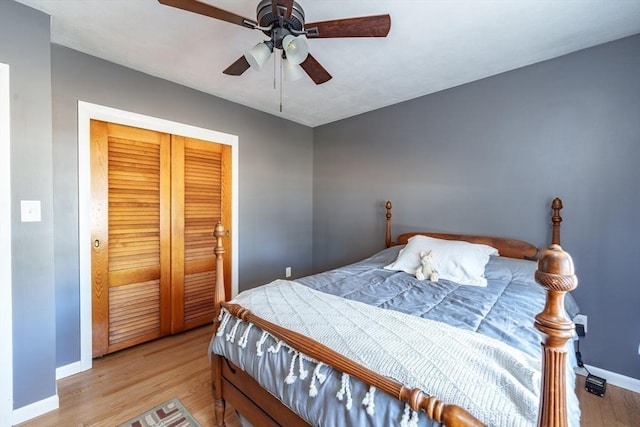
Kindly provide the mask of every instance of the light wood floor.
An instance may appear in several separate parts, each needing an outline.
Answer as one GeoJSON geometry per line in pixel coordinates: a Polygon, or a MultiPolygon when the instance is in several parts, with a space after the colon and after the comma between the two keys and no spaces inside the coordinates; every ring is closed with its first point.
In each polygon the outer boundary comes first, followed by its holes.
{"type": "MultiPolygon", "coordinates": [[[[207,349],[213,332],[212,326],[205,326],[197,329],[151,342],[95,359],[91,370],[58,380],[59,409],[33,419],[18,426],[49,427],[114,427],[176,396],[203,427],[214,427],[213,405],[207,349]]],[[[241,427],[233,411],[227,410],[226,421],[228,427],[241,427]]]]}
{"type": "MultiPolygon", "coordinates": [[[[210,386],[210,375],[207,349],[212,333],[212,326],[206,326],[188,332],[142,345],[94,360],[92,370],[60,380],[57,385],[61,408],[18,426],[50,427],[57,426],[80,427],[95,426],[114,427],[147,410],[176,396],[203,427],[213,427],[213,399],[210,386]]],[[[584,377],[578,376],[577,391],[581,406],[583,427],[606,427],[640,426],[640,395],[614,386],[608,386],[605,397],[596,396],[584,391],[584,377]]],[[[228,427],[241,427],[237,418],[227,404],[226,422],[228,427]]]]}
{"type": "Polygon", "coordinates": [[[581,410],[581,427],[600,427],[604,426],[611,427],[636,427],[640,426],[640,393],[635,393],[615,386],[607,385],[605,396],[601,397],[590,393],[585,390],[584,385],[585,377],[578,375],[576,388],[581,410]]]}

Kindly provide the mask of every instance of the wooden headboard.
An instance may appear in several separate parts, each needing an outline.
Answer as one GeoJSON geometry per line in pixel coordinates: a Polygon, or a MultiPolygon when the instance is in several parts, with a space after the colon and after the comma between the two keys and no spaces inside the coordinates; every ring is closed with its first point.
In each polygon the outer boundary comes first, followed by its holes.
{"type": "Polygon", "coordinates": [[[533,260],[537,258],[538,252],[538,248],[530,243],[523,241],[514,239],[486,236],[425,232],[417,232],[405,233],[398,236],[396,242],[392,242],[391,233],[392,205],[390,201],[386,201],[386,229],[385,238],[387,247],[406,244],[410,238],[416,235],[422,235],[445,240],[458,240],[488,245],[496,248],[501,256],[512,258],[533,260]]]}

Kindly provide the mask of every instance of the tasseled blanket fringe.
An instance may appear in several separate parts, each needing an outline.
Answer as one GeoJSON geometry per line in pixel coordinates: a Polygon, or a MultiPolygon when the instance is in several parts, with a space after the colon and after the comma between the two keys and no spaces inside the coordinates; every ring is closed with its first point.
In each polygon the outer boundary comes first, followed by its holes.
{"type": "Polygon", "coordinates": [[[407,403],[404,410],[403,416],[401,420],[400,427],[418,427],[418,419],[419,415],[417,411],[411,409],[410,405],[407,403]]]}
{"type": "Polygon", "coordinates": [[[346,409],[350,410],[352,406],[352,399],[350,385],[350,377],[347,373],[342,373],[341,384],[341,389],[337,392],[336,396],[338,400],[343,401],[346,395],[346,403],[345,405],[346,409]]]}
{"type": "MultiPolygon", "coordinates": [[[[308,356],[289,346],[282,341],[277,339],[264,330],[256,344],[256,355],[261,358],[264,354],[264,346],[267,339],[271,338],[276,344],[268,347],[267,352],[275,354],[279,352],[283,346],[287,348],[288,353],[292,354],[288,375],[284,379],[285,384],[292,384],[298,379],[303,380],[308,377],[309,371],[305,369],[304,362],[315,363],[316,365],[312,372],[309,389],[309,396],[314,397],[318,395],[318,389],[316,383],[323,384],[328,376],[320,371],[327,365],[308,356]],[[297,376],[295,372],[296,360],[298,363],[297,376]]],[[[225,335],[225,340],[234,344],[239,327],[243,323],[248,323],[236,344],[241,348],[246,348],[250,331],[253,326],[251,322],[243,322],[240,318],[236,318],[231,330],[225,335]]],[[[350,410],[353,404],[350,382],[350,375],[342,373],[340,390],[336,394],[337,399],[345,402],[345,409],[350,410]]],[[[418,427],[419,412],[412,410],[407,403],[400,423],[400,427],[418,427]]],[[[372,417],[375,413],[375,397],[376,387],[371,386],[360,403],[366,408],[366,413],[372,417]]],[[[224,308],[219,317],[220,324],[216,336],[224,336],[224,331],[233,316],[224,308]]]]}

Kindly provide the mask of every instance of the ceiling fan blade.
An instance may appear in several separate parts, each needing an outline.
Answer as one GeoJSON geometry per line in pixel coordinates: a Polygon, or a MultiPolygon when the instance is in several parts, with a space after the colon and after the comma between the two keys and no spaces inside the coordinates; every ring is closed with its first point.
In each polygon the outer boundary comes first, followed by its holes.
{"type": "Polygon", "coordinates": [[[391,24],[390,14],[351,18],[315,22],[305,24],[306,38],[330,38],[353,37],[386,37],[389,32],[391,24]]]}
{"type": "Polygon", "coordinates": [[[258,25],[256,21],[244,17],[196,0],[158,0],[161,4],[210,17],[253,29],[258,25]]]}
{"type": "Polygon", "coordinates": [[[272,6],[273,14],[277,16],[282,16],[286,19],[290,19],[292,13],[294,0],[272,0],[272,6]]]}
{"type": "Polygon", "coordinates": [[[246,59],[243,55],[237,60],[223,71],[223,73],[228,75],[239,76],[243,74],[246,70],[250,68],[250,65],[246,59]]]}
{"type": "Polygon", "coordinates": [[[326,82],[332,78],[332,77],[322,65],[310,54],[307,57],[300,65],[303,69],[316,84],[321,84],[326,82]]]}

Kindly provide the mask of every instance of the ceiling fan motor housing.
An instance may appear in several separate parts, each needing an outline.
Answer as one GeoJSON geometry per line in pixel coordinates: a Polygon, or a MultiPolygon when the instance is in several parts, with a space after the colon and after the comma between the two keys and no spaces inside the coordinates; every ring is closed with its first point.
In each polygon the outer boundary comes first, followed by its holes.
{"type": "MultiPolygon", "coordinates": [[[[303,30],[305,19],[304,11],[299,3],[293,1],[293,6],[291,11],[291,15],[288,19],[286,18],[287,10],[283,7],[277,6],[277,14],[274,14],[273,8],[271,0],[261,0],[257,7],[257,20],[260,27],[273,27],[273,29],[263,31],[267,36],[272,37],[273,30],[280,27],[287,30],[286,32],[279,31],[278,35],[283,34],[282,36],[293,33],[297,34],[303,30]],[[278,24],[281,16],[283,18],[282,25],[278,24]]],[[[279,43],[276,43],[276,47],[280,48],[279,43]]],[[[277,37],[277,40],[281,41],[281,37],[277,37]]]]}

